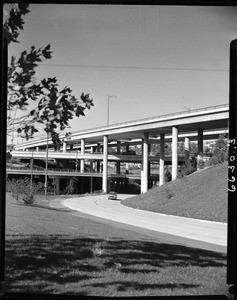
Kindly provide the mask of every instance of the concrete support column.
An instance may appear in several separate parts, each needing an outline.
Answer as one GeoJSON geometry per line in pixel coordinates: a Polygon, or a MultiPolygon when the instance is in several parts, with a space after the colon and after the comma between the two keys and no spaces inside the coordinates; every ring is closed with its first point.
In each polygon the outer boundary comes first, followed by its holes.
{"type": "MultiPolygon", "coordinates": [[[[80,172],[83,173],[84,171],[85,161],[86,160],[82,159],[80,161],[80,172]]],[[[81,141],[81,154],[84,154],[85,152],[85,141],[83,138],[81,141]]]]}
{"type": "MultiPolygon", "coordinates": [[[[148,140],[148,179],[150,177],[151,173],[151,162],[149,162],[149,158],[151,151],[151,142],[150,144],[148,140]]],[[[148,185],[149,187],[149,184],[148,185]]]]}
{"type": "MultiPolygon", "coordinates": [[[[97,172],[100,172],[100,161],[97,161],[97,172]]],[[[96,152],[99,153],[100,153],[101,148],[99,143],[98,145],[97,143],[97,148],[96,152]]]]}
{"type": "Polygon", "coordinates": [[[96,163],[97,162],[93,161],[93,171],[96,172],[96,163]]]}
{"type": "Polygon", "coordinates": [[[176,127],[172,127],[172,180],[175,180],[177,178],[178,172],[178,128],[176,127]]]}
{"type": "MultiPolygon", "coordinates": [[[[129,163],[126,162],[125,165],[125,172],[128,173],[129,173],[129,163]]],[[[126,145],[125,150],[126,153],[129,153],[129,145],[126,145]]]]}
{"type": "MultiPolygon", "coordinates": [[[[148,179],[151,174],[151,163],[149,161],[148,159],[148,179]]],[[[148,157],[149,157],[151,150],[151,145],[149,142],[148,147],[148,157]]]]}
{"type": "Polygon", "coordinates": [[[143,146],[143,161],[141,173],[141,193],[143,193],[147,192],[148,188],[148,142],[149,136],[148,132],[146,132],[144,133],[143,146]]]}
{"type": "MultiPolygon", "coordinates": [[[[121,153],[121,143],[119,140],[117,143],[117,154],[120,155],[121,153]]],[[[120,174],[121,171],[120,164],[119,160],[116,164],[116,173],[119,174],[120,174]]]]}
{"type": "Polygon", "coordinates": [[[103,173],[102,188],[103,192],[107,193],[108,189],[107,190],[108,173],[108,136],[104,136],[103,151],[103,173]]]}
{"type": "Polygon", "coordinates": [[[37,151],[39,151],[39,147],[37,145],[36,150],[37,151]]]}
{"type": "Polygon", "coordinates": [[[98,173],[102,170],[101,169],[100,161],[97,161],[96,165],[96,169],[98,173]]]}
{"type": "Polygon", "coordinates": [[[56,178],[55,181],[55,186],[56,190],[55,191],[56,195],[59,195],[60,193],[60,178],[56,178]]]}
{"type": "Polygon", "coordinates": [[[63,152],[66,152],[67,145],[66,142],[63,142],[63,152]]]}
{"type": "Polygon", "coordinates": [[[203,153],[203,129],[199,129],[198,132],[198,154],[203,153]]]}
{"type": "Polygon", "coordinates": [[[90,161],[90,172],[93,172],[94,168],[94,163],[92,159],[90,161]]]}
{"type": "Polygon", "coordinates": [[[73,177],[70,177],[70,186],[73,186],[73,177]]]}
{"type": "Polygon", "coordinates": [[[198,148],[197,163],[197,170],[200,170],[198,169],[203,168],[202,160],[203,150],[203,129],[198,129],[198,148]]]}
{"type": "Polygon", "coordinates": [[[159,186],[163,185],[165,181],[164,169],[165,165],[164,163],[165,155],[165,136],[164,134],[160,134],[160,156],[159,173],[159,186]]]}
{"type": "Polygon", "coordinates": [[[185,145],[184,143],[185,151],[185,166],[187,167],[188,166],[189,158],[189,138],[187,137],[185,137],[185,145]]]}
{"type": "MultiPolygon", "coordinates": [[[[90,171],[93,172],[95,171],[95,163],[92,159],[90,162],[90,171]]],[[[90,153],[93,154],[94,150],[92,145],[90,148],[90,153]]]]}
{"type": "Polygon", "coordinates": [[[127,161],[125,164],[125,168],[127,175],[129,172],[129,163],[127,161]]]}

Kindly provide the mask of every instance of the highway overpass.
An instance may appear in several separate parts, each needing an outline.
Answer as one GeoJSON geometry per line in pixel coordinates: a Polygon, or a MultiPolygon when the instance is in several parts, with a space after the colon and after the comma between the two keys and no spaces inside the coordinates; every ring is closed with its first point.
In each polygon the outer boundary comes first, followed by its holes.
{"type": "MultiPolygon", "coordinates": [[[[40,155],[45,157],[47,152],[49,157],[62,159],[65,154],[65,159],[69,157],[80,160],[80,166],[83,173],[84,167],[85,159],[97,160],[103,162],[103,178],[102,189],[107,193],[108,167],[108,161],[115,161],[117,164],[117,173],[120,174],[120,164],[122,161],[133,162],[141,162],[142,166],[141,173],[141,193],[146,192],[148,188],[149,164],[152,160],[158,160],[159,164],[159,170],[160,186],[164,183],[165,154],[164,147],[166,141],[172,141],[172,156],[171,160],[172,168],[172,180],[177,179],[179,161],[178,154],[178,141],[183,140],[185,143],[185,161],[187,161],[189,154],[189,144],[190,140],[196,140],[198,143],[198,154],[203,153],[203,141],[206,139],[214,139],[218,137],[220,133],[228,132],[229,112],[229,104],[225,104],[217,106],[207,107],[200,109],[185,111],[143,119],[100,127],[77,132],[73,132],[67,141],[63,135],[60,137],[63,142],[59,145],[55,145],[46,138],[38,140],[33,140],[16,146],[16,150],[20,150],[22,153],[34,150],[34,155],[40,155]],[[142,144],[142,156],[128,155],[123,156],[121,152],[121,146],[126,145],[126,152],[129,152],[129,145],[142,144]],[[152,143],[160,143],[160,152],[156,158],[149,156],[149,148],[152,143]],[[115,147],[117,154],[109,154],[108,147],[115,147]],[[49,151],[46,151],[47,143],[49,151]],[[88,148],[90,153],[86,153],[88,148]]],[[[12,152],[14,156],[16,152],[12,152]]]]}

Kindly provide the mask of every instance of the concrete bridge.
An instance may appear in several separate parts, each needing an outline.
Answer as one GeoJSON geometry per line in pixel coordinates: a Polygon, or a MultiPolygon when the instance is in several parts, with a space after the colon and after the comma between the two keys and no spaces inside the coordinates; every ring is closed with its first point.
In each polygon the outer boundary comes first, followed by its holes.
{"type": "Polygon", "coordinates": [[[80,171],[84,172],[85,159],[96,161],[98,165],[103,162],[102,181],[102,190],[107,193],[108,169],[108,162],[112,161],[116,162],[117,168],[117,174],[120,174],[120,166],[121,162],[141,162],[141,193],[148,191],[149,163],[154,162],[159,162],[159,183],[161,186],[164,182],[164,171],[167,160],[165,156],[165,142],[172,141],[172,157],[169,159],[172,166],[172,180],[176,180],[178,173],[178,164],[182,161],[186,162],[189,158],[189,142],[195,140],[198,142],[198,154],[203,153],[203,141],[217,138],[222,133],[228,132],[229,112],[229,104],[222,105],[187,111],[127,122],[72,133],[70,139],[66,139],[64,135],[59,137],[64,141],[59,145],[55,145],[47,139],[33,140],[16,146],[17,151],[13,151],[12,155],[16,157],[25,157],[30,158],[30,153],[33,153],[34,157],[46,158],[63,159],[76,159],[80,160],[80,171]],[[139,144],[142,146],[142,155],[127,155],[129,152],[129,146],[139,144]],[[160,143],[160,153],[156,156],[149,156],[150,146],[153,143],[160,143]],[[178,157],[178,141],[185,141],[185,155],[182,159],[178,157]],[[116,148],[116,153],[109,154],[109,147],[116,148]],[[126,147],[125,155],[122,154],[121,149],[122,145],[126,147]]]}

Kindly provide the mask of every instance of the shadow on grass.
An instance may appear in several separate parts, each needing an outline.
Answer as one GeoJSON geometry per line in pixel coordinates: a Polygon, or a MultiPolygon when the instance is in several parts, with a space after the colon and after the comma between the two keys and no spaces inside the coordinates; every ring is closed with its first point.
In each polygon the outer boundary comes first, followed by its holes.
{"type": "Polygon", "coordinates": [[[38,209],[36,208],[40,209],[44,209],[53,211],[62,212],[71,212],[76,211],[69,208],[59,208],[51,207],[46,204],[47,205],[43,205],[38,203],[33,203],[32,205],[28,205],[28,206],[23,203],[18,201],[19,202],[13,203],[11,203],[11,205],[15,205],[19,206],[23,208],[27,208],[32,209],[30,208],[38,209]]]}
{"type": "Polygon", "coordinates": [[[150,277],[161,272],[166,268],[169,268],[171,273],[175,268],[196,267],[207,268],[212,267],[217,268],[222,267],[226,267],[226,255],[210,251],[190,248],[184,246],[144,241],[114,239],[106,240],[91,238],[72,238],[65,235],[54,235],[46,236],[35,235],[19,237],[15,236],[6,237],[6,276],[7,290],[12,291],[52,293],[65,293],[64,286],[70,286],[70,294],[80,293],[78,285],[85,288],[80,294],[87,295],[92,288],[113,286],[119,292],[134,289],[142,291],[148,289],[187,289],[199,286],[190,282],[183,282],[183,277],[180,282],[170,283],[167,279],[167,283],[160,282],[154,283],[149,282],[150,277]],[[73,285],[77,286],[73,291],[73,285]]]}
{"type": "MultiPolygon", "coordinates": [[[[191,288],[197,286],[194,284],[173,284],[169,283],[165,284],[139,284],[138,282],[134,281],[129,282],[123,281],[117,281],[110,283],[109,284],[110,285],[117,285],[117,290],[120,291],[125,291],[128,289],[133,289],[141,291],[144,291],[148,289],[162,289],[185,288],[191,288]]],[[[109,283],[94,283],[96,284],[92,284],[92,286],[97,287],[107,287],[109,283]]]]}

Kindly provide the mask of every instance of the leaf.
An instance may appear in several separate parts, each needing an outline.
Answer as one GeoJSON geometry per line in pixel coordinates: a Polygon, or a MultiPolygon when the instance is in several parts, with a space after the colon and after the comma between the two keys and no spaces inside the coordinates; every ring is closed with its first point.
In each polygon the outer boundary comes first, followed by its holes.
{"type": "Polygon", "coordinates": [[[79,105],[76,109],[76,112],[75,113],[78,118],[80,115],[85,116],[84,112],[85,108],[80,106],[79,105]]]}

